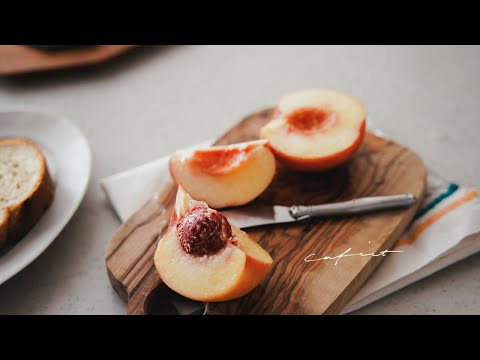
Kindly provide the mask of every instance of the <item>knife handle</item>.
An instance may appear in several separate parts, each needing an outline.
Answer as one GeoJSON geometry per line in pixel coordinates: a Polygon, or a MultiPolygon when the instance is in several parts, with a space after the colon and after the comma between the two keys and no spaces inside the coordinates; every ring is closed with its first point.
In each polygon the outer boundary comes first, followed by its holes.
{"type": "Polygon", "coordinates": [[[323,216],[355,214],[401,207],[408,207],[416,202],[416,196],[412,194],[400,194],[402,195],[381,196],[360,198],[348,201],[330,204],[307,206],[292,206],[290,209],[290,214],[297,220],[302,220],[307,218],[323,216]]]}

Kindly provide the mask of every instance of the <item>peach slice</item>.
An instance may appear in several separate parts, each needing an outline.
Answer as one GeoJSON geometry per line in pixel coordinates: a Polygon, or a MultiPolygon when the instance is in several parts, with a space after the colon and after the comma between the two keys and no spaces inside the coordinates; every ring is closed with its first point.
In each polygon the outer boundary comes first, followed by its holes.
{"type": "Polygon", "coordinates": [[[170,172],[176,184],[181,186],[196,199],[206,202],[209,206],[217,209],[230,206],[238,206],[246,204],[262,193],[268,186],[274,177],[276,166],[275,157],[267,146],[267,140],[258,140],[226,146],[217,146],[199,150],[181,150],[174,153],[170,160],[170,172]]]}
{"type": "Polygon", "coordinates": [[[366,111],[362,103],[354,97],[335,90],[323,89],[314,89],[297,92],[284,96],[280,101],[275,111],[274,118],[261,129],[261,137],[268,140],[271,148],[278,160],[291,169],[300,171],[313,172],[327,170],[346,162],[357,150],[363,141],[366,123],[366,111]]]}
{"type": "Polygon", "coordinates": [[[248,237],[245,232],[228,223],[227,219],[219,212],[208,207],[206,203],[194,200],[179,186],[171,220],[168,229],[159,242],[154,257],[154,261],[158,274],[165,284],[177,293],[194,300],[208,302],[232,300],[248,293],[258,286],[270,269],[273,261],[269,254],[259,245],[248,237]]]}

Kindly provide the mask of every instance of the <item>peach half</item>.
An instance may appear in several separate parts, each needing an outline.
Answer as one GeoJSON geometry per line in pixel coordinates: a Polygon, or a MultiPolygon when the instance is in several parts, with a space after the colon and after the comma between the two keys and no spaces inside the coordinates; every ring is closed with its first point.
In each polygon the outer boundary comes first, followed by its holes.
{"type": "Polygon", "coordinates": [[[181,186],[194,198],[206,202],[209,206],[217,209],[232,206],[238,206],[246,204],[262,193],[268,186],[274,177],[276,166],[275,156],[267,146],[267,140],[258,140],[225,146],[216,146],[205,149],[195,150],[181,150],[174,153],[170,160],[170,170],[172,177],[176,184],[181,186]]]}
{"type": "Polygon", "coordinates": [[[176,201],[168,229],[159,242],[154,257],[154,262],[159,276],[167,286],[176,292],[188,298],[199,301],[211,302],[232,300],[248,293],[258,286],[270,269],[273,261],[269,254],[243,231],[230,224],[226,218],[219,212],[208,207],[205,202],[193,200],[180,186],[177,192],[176,201]]]}
{"type": "Polygon", "coordinates": [[[275,111],[273,119],[266,124],[261,130],[261,137],[268,140],[271,148],[278,160],[291,169],[308,172],[313,172],[327,170],[340,165],[348,160],[358,149],[364,138],[366,122],[366,111],[362,103],[354,97],[335,90],[323,89],[313,89],[293,93],[285,96],[281,99],[275,111]]]}

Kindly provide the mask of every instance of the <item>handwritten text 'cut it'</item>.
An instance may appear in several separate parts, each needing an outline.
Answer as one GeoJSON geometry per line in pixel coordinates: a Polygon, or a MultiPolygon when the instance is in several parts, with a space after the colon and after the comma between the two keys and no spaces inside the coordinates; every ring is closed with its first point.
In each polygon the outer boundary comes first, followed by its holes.
{"type": "Polygon", "coordinates": [[[402,253],[405,251],[391,250],[384,250],[377,253],[362,253],[364,252],[356,253],[350,253],[353,248],[349,248],[342,253],[336,256],[326,256],[318,258],[315,258],[315,252],[309,255],[303,260],[306,262],[314,262],[324,260],[336,260],[334,265],[337,265],[339,261],[343,258],[348,257],[358,256],[363,257],[378,257],[380,256],[385,257],[389,253],[402,253]]]}

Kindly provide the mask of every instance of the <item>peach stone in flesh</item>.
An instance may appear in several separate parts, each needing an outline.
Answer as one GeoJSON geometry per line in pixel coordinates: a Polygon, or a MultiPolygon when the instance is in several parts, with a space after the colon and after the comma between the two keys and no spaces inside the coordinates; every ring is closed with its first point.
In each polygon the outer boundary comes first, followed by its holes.
{"type": "Polygon", "coordinates": [[[215,210],[206,208],[197,208],[185,215],[177,224],[177,232],[180,244],[184,251],[195,256],[212,255],[218,252],[225,246],[227,242],[232,240],[232,229],[226,218],[219,212],[215,210]]]}
{"type": "Polygon", "coordinates": [[[171,220],[168,229],[159,242],[154,257],[154,262],[159,276],[167,286],[178,293],[193,300],[204,301],[226,301],[245,295],[259,285],[270,269],[273,261],[267,252],[259,245],[249,238],[247,234],[229,223],[227,219],[218,211],[208,208],[206,203],[194,200],[179,186],[171,220]]]}

